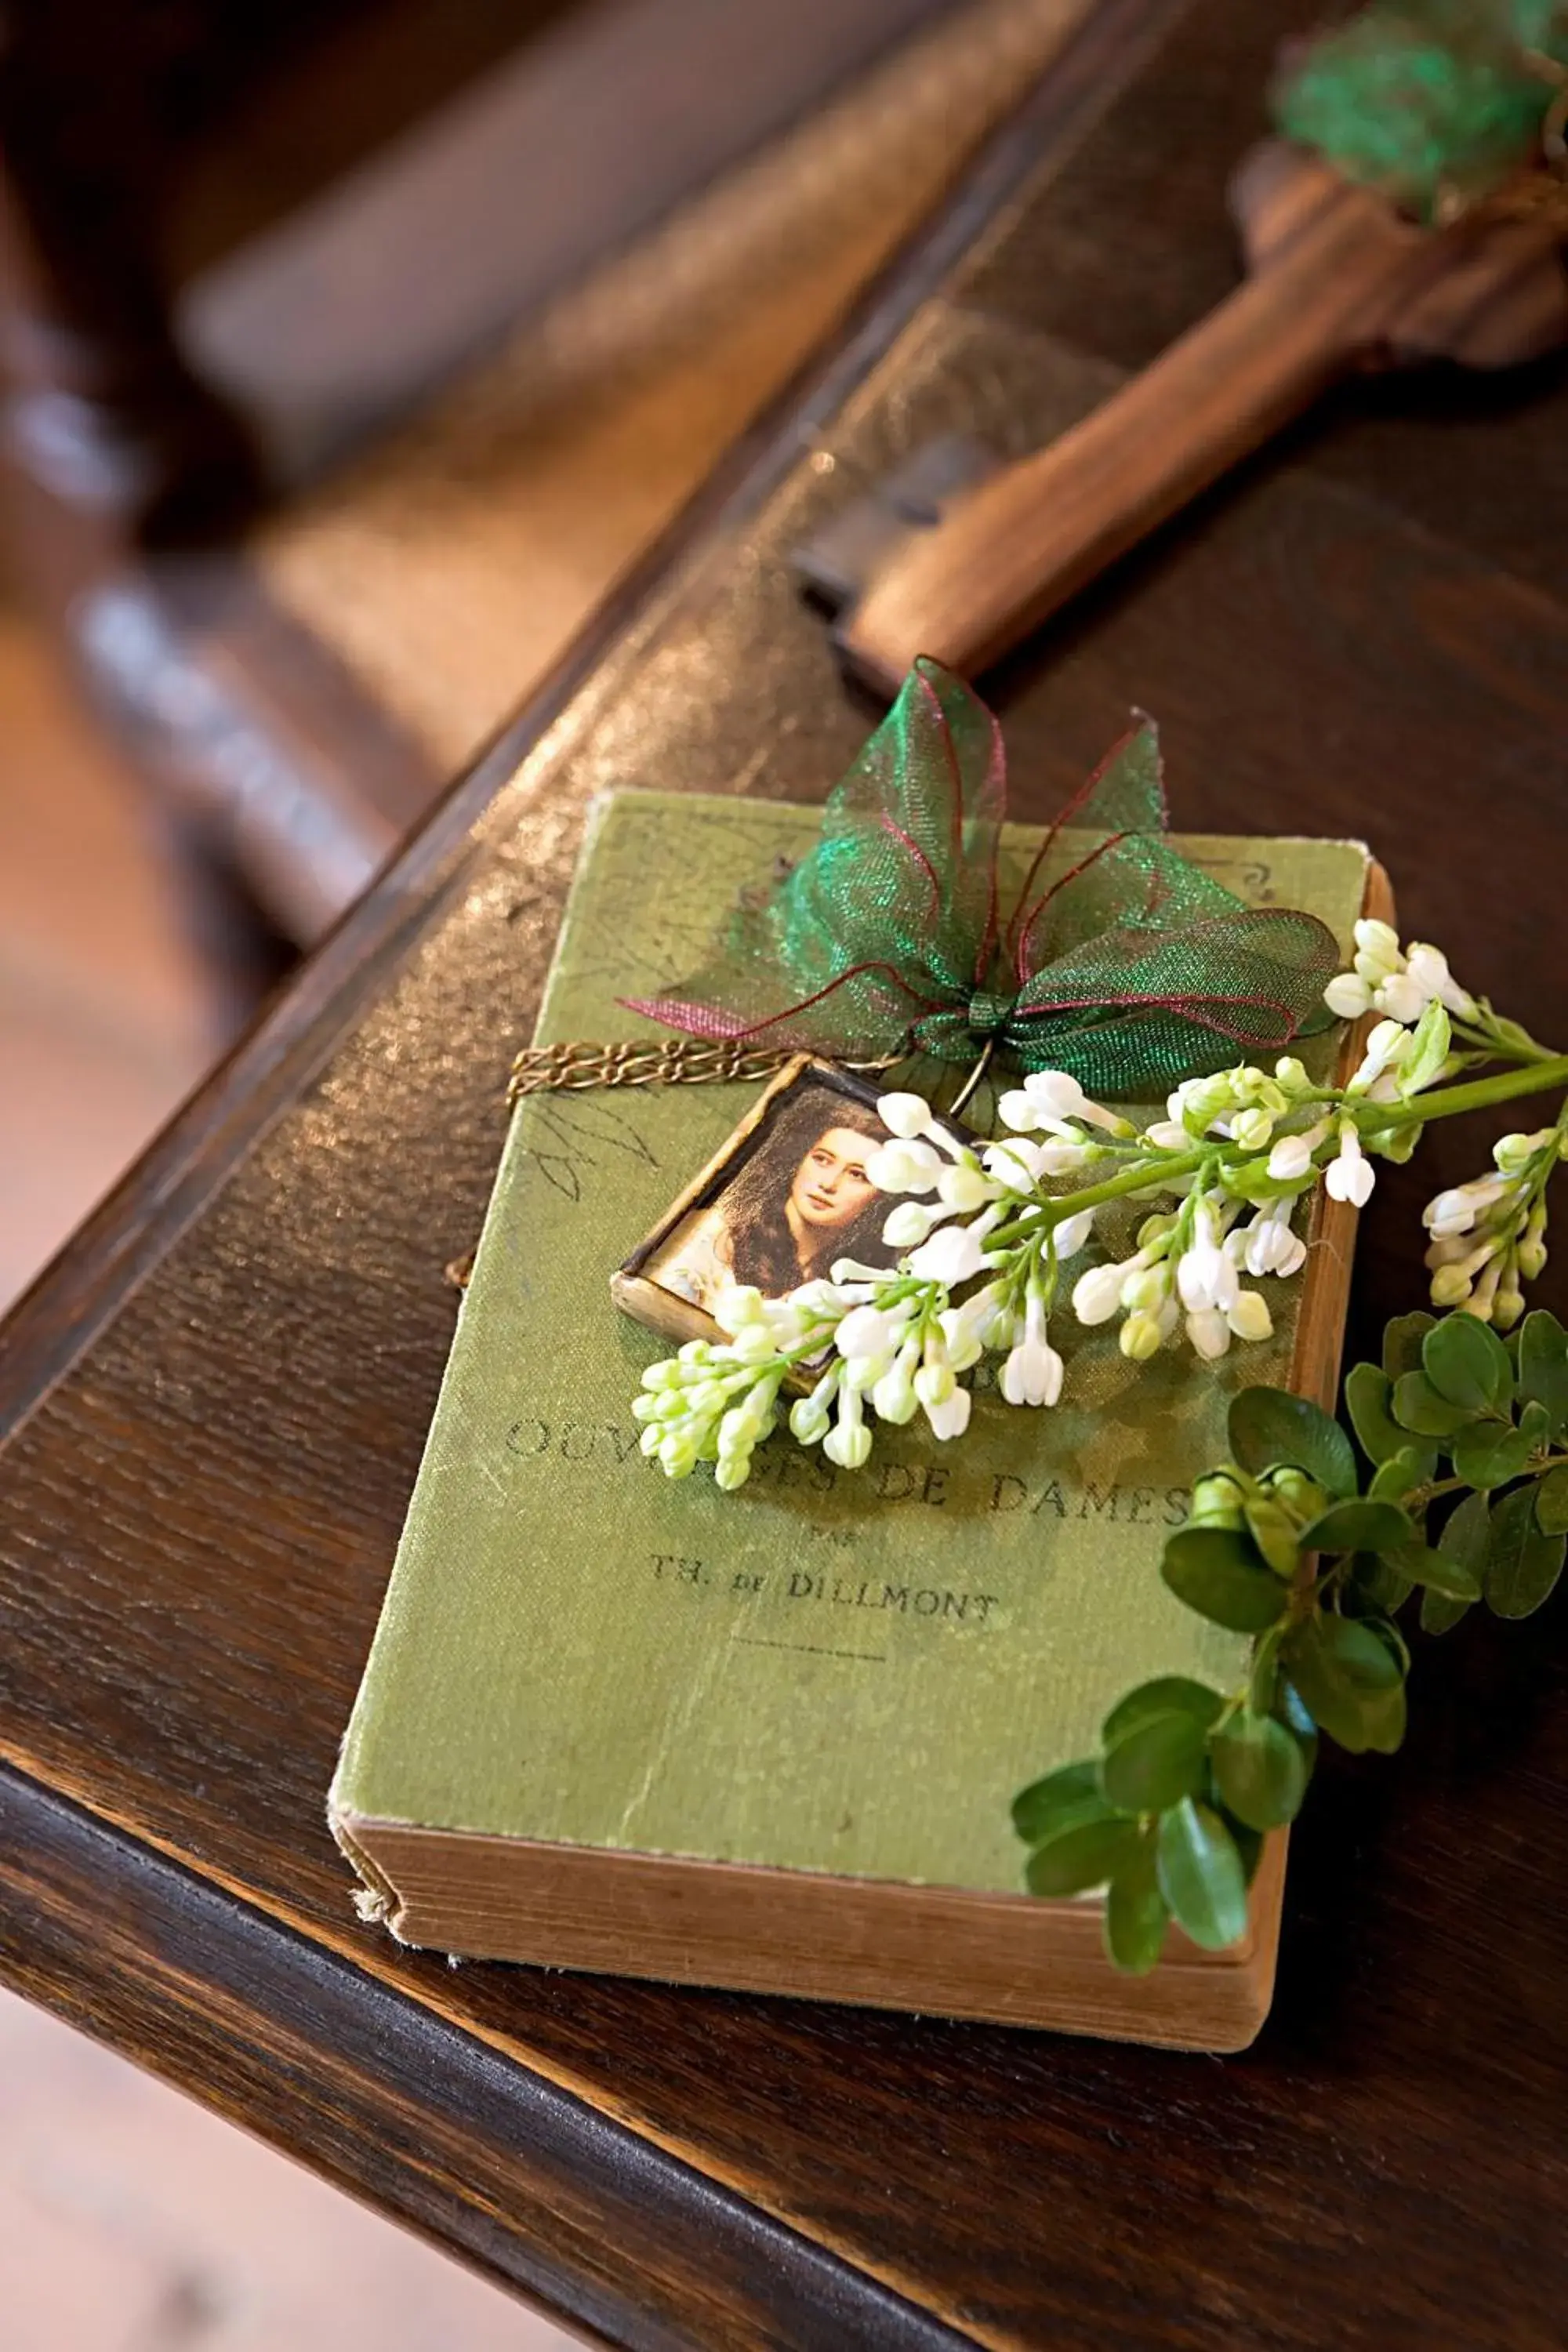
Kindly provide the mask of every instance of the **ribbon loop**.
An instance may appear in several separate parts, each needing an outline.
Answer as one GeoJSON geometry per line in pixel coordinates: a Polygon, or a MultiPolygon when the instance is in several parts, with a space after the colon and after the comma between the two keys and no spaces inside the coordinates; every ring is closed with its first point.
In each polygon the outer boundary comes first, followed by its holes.
{"type": "Polygon", "coordinates": [[[1321,992],[1341,961],[1333,937],[1315,917],[1287,909],[1254,909],[1184,858],[1169,839],[1156,729],[1142,715],[1049,827],[1005,925],[999,920],[997,862],[1005,784],[999,727],[978,696],[936,662],[918,661],[893,707],[826,803],[818,843],[770,894],[737,908],[708,963],[673,995],[629,1002],[631,1008],[695,1036],[866,1062],[923,1054],[943,1062],[974,1062],[992,1045],[1026,1070],[1061,1067],[1102,1097],[1145,1097],[1250,1051],[1279,1050],[1328,1020],[1321,992]]]}

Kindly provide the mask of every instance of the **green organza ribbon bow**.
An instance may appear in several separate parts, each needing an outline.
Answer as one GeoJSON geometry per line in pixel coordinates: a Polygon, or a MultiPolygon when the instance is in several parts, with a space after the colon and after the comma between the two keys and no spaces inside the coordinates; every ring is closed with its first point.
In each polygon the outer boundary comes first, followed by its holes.
{"type": "Polygon", "coordinates": [[[1328,1019],[1321,993],[1341,961],[1332,934],[1313,916],[1287,909],[1253,909],[1187,861],[1169,840],[1156,729],[1142,718],[1052,824],[1007,918],[999,910],[998,847],[1006,792],[1000,728],[979,697],[935,662],[922,659],[826,805],[818,843],[768,895],[735,910],[708,962],[669,996],[627,1003],[669,1027],[710,1040],[741,1040],[867,1063],[925,1055],[955,1065],[997,1055],[1024,1070],[1063,1069],[1100,1097],[1146,1098],[1244,1055],[1279,1051],[1328,1019]]]}
{"type": "Polygon", "coordinates": [[[1420,218],[1429,220],[1447,203],[1465,205],[1489,194],[1538,155],[1545,122],[1568,66],[1568,9],[1562,0],[1373,0],[1348,22],[1320,36],[1289,63],[1273,93],[1275,120],[1286,136],[1321,153],[1344,177],[1376,189],[1420,218]]]}

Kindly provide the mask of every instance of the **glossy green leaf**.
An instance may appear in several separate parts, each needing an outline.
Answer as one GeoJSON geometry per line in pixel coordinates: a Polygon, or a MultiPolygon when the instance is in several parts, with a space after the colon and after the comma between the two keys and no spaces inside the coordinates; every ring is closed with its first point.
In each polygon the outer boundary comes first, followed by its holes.
{"type": "Polygon", "coordinates": [[[1354,1550],[1382,1552],[1411,1540],[1415,1527],[1408,1514],[1396,1502],[1357,1498],[1336,1503],[1312,1521],[1301,1533],[1300,1543],[1303,1551],[1331,1554],[1354,1550]]]}
{"type": "Polygon", "coordinates": [[[1484,1591],[1489,1605],[1499,1617],[1516,1620],[1531,1615],[1550,1596],[1562,1572],[1568,1537],[1543,1534],[1537,1526],[1535,1487],[1526,1485],[1504,1496],[1491,1513],[1484,1591]]]}
{"type": "Polygon", "coordinates": [[[1232,1716],[1212,1742],[1211,1756],[1215,1788],[1224,1803],[1240,1821],[1261,1832],[1294,1820],[1303,1800],[1310,1774],[1310,1763],[1300,1742],[1277,1719],[1247,1712],[1232,1716]]]}
{"type": "Polygon", "coordinates": [[[1436,1448],[1416,1448],[1410,1444],[1408,1435],[1402,1433],[1405,1436],[1402,1449],[1378,1465],[1368,1491],[1372,1497],[1399,1502],[1431,1478],[1436,1468],[1436,1448]]]}
{"type": "Polygon", "coordinates": [[[1512,1396],[1513,1378],[1506,1349],[1497,1333],[1473,1315],[1459,1310],[1447,1315],[1425,1336],[1422,1350],[1423,1368],[1431,1384],[1447,1402],[1472,1412],[1494,1412],[1512,1396]]]}
{"type": "Polygon", "coordinates": [[[1137,1822],[1108,1811],[1098,1820],[1087,1821],[1064,1828],[1036,1849],[1026,1865],[1026,1880],[1031,1893],[1042,1896],[1062,1896],[1082,1892],[1107,1883],[1125,1860],[1139,1837],[1137,1822]]]}
{"type": "Polygon", "coordinates": [[[1107,1892],[1104,1920],[1105,1942],[1111,1960],[1119,1969],[1135,1975],[1146,1974],[1158,1961],[1172,1915],[1158,1884],[1158,1832],[1152,1828],[1143,1834],[1118,1868],[1107,1892]]]}
{"type": "Polygon", "coordinates": [[[1436,1318],[1423,1309],[1392,1318],[1385,1326],[1382,1352],[1384,1370],[1393,1383],[1403,1375],[1421,1368],[1423,1345],[1426,1333],[1435,1328],[1436,1318]]]}
{"type": "Polygon", "coordinates": [[[1209,1807],[1188,1798],[1162,1816],[1157,1843],[1157,1874],[1160,1890],[1173,1915],[1194,1943],[1206,1949],[1221,1949],[1240,1940],[1248,1924],[1245,1863],[1224,1820],[1209,1807]]]}
{"type": "Polygon", "coordinates": [[[1375,1465],[1388,1462],[1408,1445],[1408,1434],[1392,1417],[1392,1381],[1379,1367],[1363,1361],[1353,1366],[1344,1379],[1344,1402],[1355,1433],[1370,1461],[1375,1465]]]}
{"type": "Polygon", "coordinates": [[[1451,1449],[1454,1475],[1479,1491],[1489,1491],[1508,1484],[1522,1474],[1534,1449],[1530,1432],[1522,1428],[1504,1428],[1494,1423],[1482,1423],[1456,1436],[1451,1449]]]}
{"type": "Polygon", "coordinates": [[[1445,1439],[1471,1425],[1479,1416],[1468,1408],[1455,1405],[1438,1391],[1424,1371],[1417,1370],[1400,1375],[1394,1383],[1393,1411],[1401,1426],[1418,1434],[1445,1439]]]}
{"type": "Polygon", "coordinates": [[[1332,1496],[1353,1496],[1359,1484],[1353,1447],[1345,1431],[1316,1404],[1279,1389],[1253,1387],[1239,1391],[1231,1403],[1227,1428],[1234,1460],[1256,1475],[1276,1465],[1290,1464],[1308,1472],[1332,1496]]]}
{"type": "Polygon", "coordinates": [[[1429,1635],[1437,1636],[1451,1630],[1465,1615],[1473,1603],[1454,1599],[1428,1589],[1423,1593],[1419,1615],[1422,1631],[1429,1635]]]}
{"type": "Polygon", "coordinates": [[[1553,1468],[1536,1486],[1536,1524],[1542,1535],[1553,1536],[1568,1532],[1568,1464],[1553,1468]]]}
{"type": "Polygon", "coordinates": [[[1038,1844],[1056,1830],[1087,1815],[1103,1813],[1106,1804],[1100,1786],[1098,1759],[1086,1759],[1061,1766],[1024,1789],[1014,1799],[1011,1811],[1016,1833],[1028,1844],[1038,1844]]]}
{"type": "Polygon", "coordinates": [[[1388,1555],[1390,1563],[1407,1582],[1458,1601],[1472,1602],[1481,1598],[1480,1579],[1466,1561],[1453,1553],[1415,1542],[1388,1555]]]}
{"type": "Polygon", "coordinates": [[[1568,1335],[1555,1316],[1543,1310],[1535,1310],[1526,1316],[1519,1330],[1519,1387],[1521,1396],[1542,1403],[1555,1428],[1568,1422],[1568,1335]]]}
{"type": "Polygon", "coordinates": [[[1289,1598],[1285,1585],[1262,1561],[1249,1538],[1239,1532],[1214,1528],[1190,1527],[1177,1530],[1167,1541],[1162,1565],[1163,1579],[1180,1601],[1211,1622],[1242,1633],[1262,1633],[1282,1614],[1289,1598]]]}
{"type": "Polygon", "coordinates": [[[1398,1550],[1385,1555],[1358,1553],[1352,1564],[1349,1597],[1355,1604],[1352,1613],[1393,1613],[1405,1604],[1413,1587],[1396,1563],[1407,1547],[1400,1547],[1398,1550]]]}
{"type": "Polygon", "coordinates": [[[1205,1732],[1215,1721],[1225,1704],[1221,1694],[1196,1681],[1183,1676],[1164,1676],[1152,1679],[1127,1693],[1106,1717],[1101,1733],[1102,1745],[1109,1750],[1141,1722],[1152,1717],[1176,1712],[1190,1716],[1205,1732]]]}
{"type": "Polygon", "coordinates": [[[1126,1812],[1159,1812],[1199,1790],[1205,1776],[1208,1729],[1187,1711],[1172,1711],[1141,1718],[1102,1758],[1100,1782],[1109,1801],[1126,1812]]]}
{"type": "Polygon", "coordinates": [[[1351,1753],[1398,1744],[1404,1723],[1402,1673],[1397,1658],[1369,1621],[1321,1614],[1294,1628],[1281,1649],[1289,1675],[1316,1723],[1351,1753]]]}

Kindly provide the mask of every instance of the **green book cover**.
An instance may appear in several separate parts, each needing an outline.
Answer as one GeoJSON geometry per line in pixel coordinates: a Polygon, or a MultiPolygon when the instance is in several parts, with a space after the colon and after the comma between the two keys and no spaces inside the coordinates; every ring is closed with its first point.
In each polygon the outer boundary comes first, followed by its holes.
{"type": "MultiPolygon", "coordinates": [[[[674,1484],[640,1455],[631,1406],[642,1370],[669,1345],[614,1308],[607,1280],[735,1126],[760,1089],[726,1084],[531,1096],[514,1114],[378,1631],[333,1787],[334,1814],[584,1846],[1001,1892],[1019,1888],[1021,1854],[1007,1821],[1010,1793],[1054,1763],[1091,1748],[1105,1708],[1131,1684],[1159,1672],[1234,1679],[1245,1644],[1184,1611],[1160,1583],[1157,1559],[1196,1472],[1223,1453],[1225,1408],[1236,1385],[1287,1378],[1301,1280],[1268,1284],[1276,1337],[1204,1367],[1184,1348],[1131,1367],[1106,1330],[1080,1330],[1063,1304],[1051,1332],[1069,1361],[1062,1403],[1048,1412],[1010,1407],[983,1384],[966,1437],[942,1447],[924,1424],[879,1429],[870,1465],[847,1474],[781,1434],[759,1451],[749,1485],[726,1496],[705,1471],[674,1484]]],[[[537,1033],[541,1042],[660,1034],[616,1003],[665,992],[697,963],[732,897],[810,845],[817,814],[799,805],[628,792],[595,803],[537,1033]]],[[[1359,844],[1185,836],[1185,853],[1250,901],[1310,908],[1345,942],[1363,900],[1367,855],[1359,844]]],[[[1003,865],[1020,868],[1040,836],[1009,827],[1003,865]]]]}

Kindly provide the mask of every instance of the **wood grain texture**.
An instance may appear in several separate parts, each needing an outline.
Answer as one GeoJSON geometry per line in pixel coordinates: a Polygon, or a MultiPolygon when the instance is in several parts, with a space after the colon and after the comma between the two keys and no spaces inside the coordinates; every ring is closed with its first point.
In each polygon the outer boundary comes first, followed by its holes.
{"type": "MultiPolygon", "coordinates": [[[[820,794],[869,720],[790,587],[786,556],[805,520],[934,415],[1081,414],[1131,356],[1040,310],[1116,247],[1177,330],[1213,299],[1240,11],[1203,0],[1143,74],[1136,153],[1113,107],[1058,173],[1061,144],[1149,42],[1148,14],[1112,8],[927,247],[698,528],[663,583],[463,784],[6,1329],[0,1409],[0,1747],[14,1769],[0,1887],[4,1974],[617,2344],[920,2346],[952,2333],[992,2347],[1554,2347],[1568,2279],[1560,2214],[1568,2137],[1564,1613],[1418,1647],[1411,1742],[1388,1764],[1331,1759],[1293,1843],[1277,2004],[1260,2042],[1226,2064],[1017,2032],[421,1958],[354,1923],[321,1808],[439,1375],[454,1308],[440,1268],[471,1240],[495,1159],[509,1055],[528,1029],[586,793],[611,780],[820,794]],[[1120,173],[1163,194],[1098,227],[1081,193],[1120,173]]],[[[1568,626],[1551,456],[1568,408],[1547,385],[1541,414],[1452,420],[1384,478],[1365,457],[1376,406],[1326,419],[1123,567],[1000,680],[1020,816],[1055,806],[1140,700],[1162,716],[1180,822],[1212,830],[1363,832],[1393,870],[1405,921],[1547,1037],[1568,1036],[1560,923],[1568,626]],[[1509,484],[1507,529],[1492,527],[1486,483],[1509,484]]],[[[1481,1162],[1491,1130],[1447,1122],[1412,1170],[1385,1171],[1363,1225],[1352,1348],[1421,1294],[1419,1202],[1481,1162]]],[[[1289,14],[1272,1],[1245,17],[1262,47],[1289,14]]]]}

